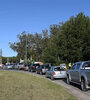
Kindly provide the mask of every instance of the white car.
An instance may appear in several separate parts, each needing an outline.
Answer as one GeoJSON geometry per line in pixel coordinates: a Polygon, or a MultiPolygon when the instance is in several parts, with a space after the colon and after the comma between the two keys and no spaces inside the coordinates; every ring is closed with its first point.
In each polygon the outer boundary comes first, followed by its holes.
{"type": "Polygon", "coordinates": [[[13,65],[11,64],[6,64],[8,65],[4,65],[3,69],[13,69],[13,65]]]}

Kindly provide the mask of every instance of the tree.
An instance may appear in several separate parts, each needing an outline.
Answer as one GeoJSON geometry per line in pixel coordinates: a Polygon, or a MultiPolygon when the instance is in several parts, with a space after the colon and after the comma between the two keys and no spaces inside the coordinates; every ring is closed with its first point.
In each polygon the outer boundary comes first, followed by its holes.
{"type": "Polygon", "coordinates": [[[26,55],[27,56],[27,60],[30,59],[32,59],[36,61],[41,60],[42,52],[42,35],[37,33],[34,34],[34,35],[30,33],[26,34],[26,32],[22,32],[22,33],[17,36],[17,37],[19,41],[17,41],[13,43],[9,43],[11,48],[18,53],[17,56],[17,57],[22,59],[26,59],[26,55]]]}
{"type": "Polygon", "coordinates": [[[73,16],[67,21],[63,23],[59,24],[50,25],[50,32],[47,31],[49,30],[42,30],[42,34],[37,33],[33,34],[30,33],[26,34],[26,32],[22,32],[24,33],[18,35],[18,37],[19,41],[12,43],[10,43],[10,47],[15,51],[18,53],[18,58],[25,58],[26,52],[26,47],[27,49],[27,59],[33,58],[32,59],[35,61],[42,61],[51,63],[56,64],[64,63],[68,64],[69,63],[73,63],[77,61],[88,60],[90,59],[90,25],[90,19],[89,17],[84,15],[82,12],[75,16],[75,17],[73,16]],[[27,39],[27,44],[26,42],[27,39]]]}
{"type": "Polygon", "coordinates": [[[9,63],[15,63],[19,62],[19,59],[16,57],[2,57],[2,63],[5,64],[7,63],[7,60],[9,60],[9,63]]]}
{"type": "Polygon", "coordinates": [[[89,60],[90,58],[90,56],[87,56],[90,54],[89,50],[90,52],[90,44],[89,46],[90,42],[90,18],[86,16],[82,13],[80,13],[75,17],[71,17],[70,20],[69,20],[63,24],[62,25],[60,28],[59,32],[58,33],[57,42],[57,46],[59,49],[58,56],[59,54],[60,59],[66,62],[67,63],[71,62],[72,63],[77,62],[75,61],[89,60]]]}

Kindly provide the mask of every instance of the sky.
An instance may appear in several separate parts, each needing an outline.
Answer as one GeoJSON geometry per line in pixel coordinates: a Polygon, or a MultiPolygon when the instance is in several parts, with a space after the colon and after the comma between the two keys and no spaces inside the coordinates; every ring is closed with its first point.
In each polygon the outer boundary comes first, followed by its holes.
{"type": "Polygon", "coordinates": [[[90,0],[0,0],[0,48],[2,48],[3,53],[2,53],[4,57],[8,57],[15,56],[18,54],[12,50],[9,46],[9,42],[11,42],[12,43],[17,41],[18,40],[17,35],[23,33],[21,32],[26,31],[34,34],[36,32],[41,33],[43,29],[49,29],[50,25],[54,24],[58,24],[58,23],[67,21],[72,16],[76,16],[78,13],[83,12],[85,15],[90,16],[90,0]]]}

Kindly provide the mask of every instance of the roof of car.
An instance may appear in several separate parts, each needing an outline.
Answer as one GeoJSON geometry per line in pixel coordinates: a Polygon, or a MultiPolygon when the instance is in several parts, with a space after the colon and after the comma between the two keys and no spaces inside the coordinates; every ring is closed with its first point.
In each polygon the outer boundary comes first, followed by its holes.
{"type": "Polygon", "coordinates": [[[77,63],[81,63],[90,62],[90,59],[89,61],[85,61],[75,62],[77,63]]]}
{"type": "Polygon", "coordinates": [[[50,66],[55,68],[57,67],[61,67],[59,66],[50,66]]]}

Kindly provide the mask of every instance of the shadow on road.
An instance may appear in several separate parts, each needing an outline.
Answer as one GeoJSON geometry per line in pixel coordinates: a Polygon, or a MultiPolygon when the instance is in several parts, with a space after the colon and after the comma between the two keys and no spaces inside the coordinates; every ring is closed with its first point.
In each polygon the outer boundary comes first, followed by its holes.
{"type": "MultiPolygon", "coordinates": [[[[81,86],[74,83],[70,83],[70,85],[79,89],[80,90],[81,90],[81,86]]],[[[67,84],[67,80],[65,79],[62,80],[67,84]]]]}

